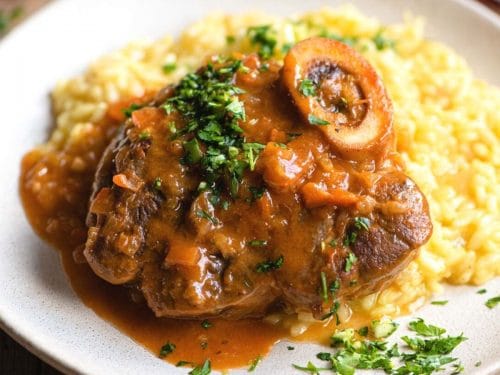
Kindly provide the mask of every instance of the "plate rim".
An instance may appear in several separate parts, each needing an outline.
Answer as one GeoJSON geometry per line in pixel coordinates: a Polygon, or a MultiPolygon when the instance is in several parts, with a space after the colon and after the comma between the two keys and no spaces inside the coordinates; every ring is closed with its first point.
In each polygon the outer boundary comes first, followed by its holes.
{"type": "MultiPolygon", "coordinates": [[[[79,368],[76,361],[71,361],[71,357],[59,356],[57,352],[53,350],[54,346],[44,346],[42,342],[34,337],[32,338],[21,328],[9,323],[8,315],[0,309],[0,329],[20,345],[34,355],[59,371],[66,374],[86,374],[85,369],[79,368]]],[[[500,15],[495,12],[482,3],[476,0],[449,0],[457,6],[464,8],[480,17],[484,22],[488,22],[500,31],[500,15]]],[[[3,45],[8,43],[17,36],[18,32],[23,31],[25,27],[40,18],[44,17],[60,4],[62,0],[55,0],[44,6],[6,35],[0,42],[0,53],[3,49],[3,45]]],[[[500,369],[500,360],[487,368],[483,368],[485,374],[493,374],[496,370],[500,369]]],[[[50,247],[52,247],[46,240],[40,239],[50,247]]],[[[62,266],[62,260],[60,254],[57,255],[62,266]]],[[[345,3],[344,0],[339,3],[345,3]]]]}

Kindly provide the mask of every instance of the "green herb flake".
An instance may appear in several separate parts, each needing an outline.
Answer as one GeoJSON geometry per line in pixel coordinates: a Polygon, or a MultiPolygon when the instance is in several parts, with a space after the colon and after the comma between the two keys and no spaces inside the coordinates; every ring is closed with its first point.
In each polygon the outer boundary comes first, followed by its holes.
{"type": "Polygon", "coordinates": [[[320,320],[324,320],[328,319],[333,316],[335,316],[337,325],[340,324],[340,320],[338,314],[338,310],[340,307],[340,302],[336,300],[335,300],[330,307],[330,311],[322,316],[321,316],[320,320]]]}
{"type": "Polygon", "coordinates": [[[157,177],[153,182],[153,188],[157,190],[160,190],[162,186],[162,181],[160,177],[157,177]]]}
{"type": "Polygon", "coordinates": [[[151,134],[147,131],[146,130],[142,131],[139,135],[139,140],[142,141],[149,140],[151,138],[151,134]]]}
{"type": "Polygon", "coordinates": [[[328,293],[326,276],[325,272],[321,272],[320,274],[321,286],[321,295],[324,301],[326,302],[328,299],[328,293]]]}
{"type": "Polygon", "coordinates": [[[305,365],[307,366],[301,366],[294,364],[291,365],[296,369],[299,370],[315,375],[319,375],[319,372],[323,370],[331,370],[329,369],[322,368],[318,368],[311,362],[309,362],[305,365]]]}
{"type": "Polygon", "coordinates": [[[382,36],[383,32],[382,30],[378,31],[372,39],[372,40],[377,50],[383,50],[389,48],[394,48],[395,46],[395,41],[386,37],[382,36]]]}
{"type": "Polygon", "coordinates": [[[282,254],[281,256],[274,260],[270,260],[260,263],[257,265],[256,270],[258,273],[265,273],[276,270],[282,267],[282,266],[284,262],[284,257],[282,254]]]}
{"type": "Polygon", "coordinates": [[[266,240],[252,240],[248,242],[249,247],[250,246],[257,247],[264,247],[268,244],[266,240]]]}
{"type": "Polygon", "coordinates": [[[329,122],[318,117],[312,114],[309,114],[308,117],[308,121],[311,125],[324,126],[329,125],[329,122]]]}
{"type": "Polygon", "coordinates": [[[496,296],[496,297],[491,298],[486,301],[485,305],[490,309],[492,309],[497,306],[500,302],[500,296],[496,296]]]}
{"type": "Polygon", "coordinates": [[[334,281],[330,283],[329,288],[328,288],[330,293],[333,295],[335,295],[340,288],[340,281],[337,279],[334,280],[334,281]]]}
{"type": "Polygon", "coordinates": [[[189,375],[209,375],[211,372],[211,364],[210,360],[207,359],[202,365],[199,365],[189,372],[189,375]]]}
{"type": "Polygon", "coordinates": [[[369,330],[367,326],[363,326],[365,327],[362,327],[357,331],[360,336],[365,337],[369,334],[368,333],[369,330]]]}
{"type": "Polygon", "coordinates": [[[481,361],[477,361],[474,365],[476,367],[477,367],[481,366],[482,362],[481,361]]]}
{"type": "Polygon", "coordinates": [[[180,367],[187,366],[187,365],[192,366],[193,364],[193,363],[188,361],[182,360],[178,361],[175,365],[176,367],[180,367]]]}
{"type": "Polygon", "coordinates": [[[129,107],[122,109],[122,113],[128,118],[130,118],[133,112],[144,107],[143,105],[135,103],[132,103],[129,107]]]}
{"type": "Polygon", "coordinates": [[[417,333],[418,335],[428,337],[440,336],[446,332],[446,330],[442,328],[432,325],[427,325],[422,318],[417,318],[417,319],[409,323],[409,329],[417,333]]]}
{"type": "Polygon", "coordinates": [[[378,339],[385,338],[386,338],[393,334],[396,330],[398,326],[399,325],[395,322],[389,319],[382,319],[380,320],[375,320],[371,322],[371,328],[373,332],[374,337],[378,339]]]}
{"type": "Polygon", "coordinates": [[[168,342],[162,346],[159,353],[160,358],[164,358],[165,357],[171,353],[176,349],[176,345],[170,342],[168,342]]]}
{"type": "Polygon", "coordinates": [[[303,79],[300,83],[299,87],[299,91],[303,96],[307,97],[316,96],[317,92],[316,91],[316,87],[313,81],[309,79],[303,79]]]}
{"type": "Polygon", "coordinates": [[[268,59],[274,55],[275,49],[277,43],[276,32],[270,25],[262,25],[248,28],[247,34],[252,45],[258,46],[258,53],[260,57],[264,59],[268,59]]]}
{"type": "Polygon", "coordinates": [[[296,347],[291,346],[287,346],[287,350],[291,351],[296,349],[294,348],[296,347]]]}
{"type": "Polygon", "coordinates": [[[227,35],[226,38],[226,43],[229,45],[235,43],[236,40],[235,36],[231,35],[227,35]]]}
{"type": "Polygon", "coordinates": [[[202,152],[199,144],[195,137],[192,139],[183,143],[183,147],[185,152],[185,161],[189,164],[194,164],[200,161],[203,157],[203,152],[202,152]]]}
{"type": "Polygon", "coordinates": [[[349,253],[346,259],[345,268],[345,272],[350,272],[351,270],[358,260],[356,256],[353,252],[349,252],[349,253]]]}
{"type": "Polygon", "coordinates": [[[432,301],[431,304],[434,305],[446,305],[448,302],[448,300],[442,300],[440,301],[432,301]]]}
{"type": "Polygon", "coordinates": [[[357,230],[361,231],[362,230],[369,230],[371,224],[369,219],[365,217],[355,217],[354,220],[354,226],[357,230]]]}
{"type": "Polygon", "coordinates": [[[209,220],[213,225],[217,225],[218,224],[218,220],[207,212],[204,210],[200,209],[196,211],[196,215],[197,217],[209,220]]]}
{"type": "Polygon", "coordinates": [[[207,329],[212,327],[213,326],[211,322],[207,320],[203,320],[201,323],[202,328],[207,329]]]}
{"type": "Polygon", "coordinates": [[[167,63],[163,65],[162,68],[163,73],[168,74],[169,74],[175,71],[177,67],[176,63],[167,63]]]}
{"type": "Polygon", "coordinates": [[[484,294],[488,291],[487,290],[483,288],[483,289],[478,290],[476,293],[479,294],[484,294]]]}
{"type": "Polygon", "coordinates": [[[249,372],[253,372],[261,361],[262,360],[262,356],[260,355],[259,354],[256,358],[251,361],[249,367],[247,371],[249,372]]]}
{"type": "Polygon", "coordinates": [[[329,245],[333,248],[337,247],[337,243],[338,244],[336,239],[331,239],[333,240],[329,241],[329,245]]]}
{"type": "Polygon", "coordinates": [[[264,193],[266,192],[266,188],[264,187],[250,187],[249,189],[252,196],[251,202],[252,200],[252,202],[257,200],[263,197],[264,193]]]}

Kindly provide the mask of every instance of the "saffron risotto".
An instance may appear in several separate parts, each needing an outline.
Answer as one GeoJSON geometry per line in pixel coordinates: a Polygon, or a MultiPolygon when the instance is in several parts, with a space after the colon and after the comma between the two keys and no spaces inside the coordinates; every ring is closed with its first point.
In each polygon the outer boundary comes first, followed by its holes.
{"type": "MultiPolygon", "coordinates": [[[[49,141],[40,147],[41,152],[63,149],[67,145],[77,143],[85,136],[86,131],[104,117],[110,103],[145,94],[177,81],[184,75],[200,66],[208,55],[255,51],[257,47],[251,44],[246,32],[250,26],[270,25],[277,38],[276,58],[280,59],[288,46],[310,36],[326,34],[357,40],[353,46],[369,60],[381,76],[394,104],[394,123],[397,136],[397,148],[406,163],[407,172],[417,183],[428,199],[434,227],[432,238],[420,251],[419,256],[403,271],[389,288],[342,306],[339,312],[341,320],[346,321],[352,313],[359,313],[371,319],[411,312],[421,306],[429,296],[441,292],[443,281],[455,284],[480,284],[500,274],[500,90],[474,78],[464,59],[444,45],[423,38],[423,20],[409,17],[401,24],[383,26],[375,19],[364,16],[352,6],[336,9],[327,8],[284,19],[262,14],[228,15],[214,14],[189,27],[175,40],[170,35],[153,42],[136,42],[93,62],[83,74],[58,83],[52,95],[56,127],[49,141]],[[391,42],[390,48],[379,48],[376,35],[382,35],[391,42]],[[161,69],[166,65],[173,69],[161,69]]],[[[311,315],[299,314],[291,318],[278,315],[268,316],[268,321],[289,326],[293,335],[301,335],[312,322],[311,315]]]]}

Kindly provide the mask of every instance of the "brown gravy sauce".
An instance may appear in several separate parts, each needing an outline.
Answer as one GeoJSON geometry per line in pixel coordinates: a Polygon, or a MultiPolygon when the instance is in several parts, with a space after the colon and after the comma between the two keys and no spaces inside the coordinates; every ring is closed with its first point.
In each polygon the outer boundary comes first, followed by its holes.
{"type": "MultiPolygon", "coordinates": [[[[117,108],[110,107],[105,123],[96,124],[89,130],[83,145],[69,145],[60,150],[41,151],[37,148],[26,154],[22,162],[20,181],[20,193],[26,214],[36,233],[59,251],[64,268],[72,287],[83,303],[99,316],[112,324],[125,334],[157,356],[165,342],[176,344],[176,349],[164,359],[170,362],[187,361],[197,365],[209,358],[214,369],[224,369],[247,366],[252,360],[269,352],[275,343],[283,339],[298,341],[312,341],[327,344],[330,336],[336,327],[334,322],[327,324],[315,323],[301,336],[289,337],[289,329],[280,324],[274,325],[258,319],[246,319],[234,321],[211,319],[212,327],[204,329],[199,320],[187,320],[156,318],[144,302],[133,302],[126,288],[112,285],[97,277],[86,263],[78,260],[77,251],[85,243],[86,233],[85,218],[92,180],[100,156],[122,118],[118,108],[127,106],[122,102],[117,108]],[[204,349],[201,342],[207,343],[204,349]]],[[[356,312],[350,321],[336,328],[360,327],[366,324],[368,317],[356,312]]]]}

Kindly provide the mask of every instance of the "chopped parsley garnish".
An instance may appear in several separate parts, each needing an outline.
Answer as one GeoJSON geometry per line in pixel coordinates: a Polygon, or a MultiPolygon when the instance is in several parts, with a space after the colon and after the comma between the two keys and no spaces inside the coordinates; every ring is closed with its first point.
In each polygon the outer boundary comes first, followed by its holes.
{"type": "Polygon", "coordinates": [[[287,346],[287,350],[291,351],[296,349],[294,348],[296,347],[291,346],[287,346]]]}
{"type": "Polygon", "coordinates": [[[430,337],[435,336],[439,336],[445,333],[446,331],[445,329],[435,326],[426,324],[423,319],[419,318],[416,319],[416,320],[409,323],[409,328],[416,333],[421,336],[430,337]]]}
{"type": "Polygon", "coordinates": [[[345,268],[345,272],[350,272],[354,265],[357,261],[357,257],[356,256],[353,252],[349,252],[349,253],[346,259],[345,268]]]}
{"type": "Polygon", "coordinates": [[[432,301],[431,304],[434,305],[446,305],[448,302],[448,300],[442,300],[440,301],[432,301]]]}
{"type": "Polygon", "coordinates": [[[189,375],[209,375],[211,372],[211,363],[209,359],[208,359],[201,365],[199,365],[189,372],[189,375]]]}
{"type": "Polygon", "coordinates": [[[235,36],[231,35],[227,35],[226,38],[226,43],[229,44],[233,44],[236,40],[235,36]]]}
{"type": "Polygon", "coordinates": [[[265,240],[252,240],[248,242],[249,247],[250,246],[257,247],[262,247],[267,246],[267,241],[265,240]]]}
{"type": "Polygon", "coordinates": [[[123,114],[128,118],[130,118],[133,112],[139,109],[143,108],[143,105],[135,103],[132,103],[129,107],[122,109],[123,114]]]}
{"type": "Polygon", "coordinates": [[[333,240],[329,241],[329,245],[334,248],[335,247],[337,246],[337,240],[335,239],[331,239],[333,240]]]}
{"type": "Polygon", "coordinates": [[[176,349],[176,345],[170,342],[168,342],[162,346],[159,353],[160,358],[164,358],[165,357],[176,349]]]}
{"type": "Polygon", "coordinates": [[[146,131],[142,131],[139,135],[139,140],[141,141],[148,140],[151,138],[151,134],[148,131],[144,130],[146,131]]]}
{"type": "Polygon", "coordinates": [[[484,294],[488,291],[487,290],[483,288],[483,289],[478,290],[476,293],[479,294],[484,294]]]}
{"type": "Polygon", "coordinates": [[[316,87],[313,81],[309,79],[303,79],[300,83],[299,87],[299,91],[302,95],[306,97],[315,96],[316,94],[316,87]]]}
{"type": "Polygon", "coordinates": [[[371,224],[369,219],[364,217],[355,217],[354,220],[354,227],[358,230],[368,230],[371,224]]]}
{"type": "Polygon", "coordinates": [[[333,316],[335,316],[337,325],[340,324],[340,320],[338,314],[338,310],[340,307],[340,302],[336,300],[335,300],[330,307],[330,308],[329,312],[321,316],[320,320],[325,320],[333,316]]]}
{"type": "Polygon", "coordinates": [[[362,327],[357,331],[360,336],[366,337],[368,334],[369,329],[367,328],[369,327],[365,326],[363,327],[362,327]]]}
{"type": "Polygon", "coordinates": [[[182,360],[181,360],[177,362],[175,366],[178,367],[182,367],[188,365],[193,365],[193,363],[188,361],[182,360]]]}
{"type": "Polygon", "coordinates": [[[274,260],[270,260],[265,262],[259,263],[256,268],[256,271],[260,273],[266,273],[281,268],[284,262],[284,258],[282,254],[281,256],[274,260]]]}
{"type": "Polygon", "coordinates": [[[199,144],[195,137],[189,141],[187,141],[183,143],[183,147],[185,152],[184,161],[188,164],[195,164],[199,162],[203,157],[203,152],[202,152],[199,144]]]}
{"type": "Polygon", "coordinates": [[[322,126],[329,125],[329,122],[318,117],[312,114],[309,114],[308,117],[308,122],[312,125],[322,126]]]}
{"type": "Polygon", "coordinates": [[[383,319],[381,320],[376,320],[372,321],[371,326],[373,333],[374,337],[378,339],[383,338],[387,338],[395,332],[398,326],[398,324],[389,319],[383,319]]]}
{"type": "Polygon", "coordinates": [[[394,48],[395,46],[395,41],[386,37],[385,38],[382,34],[382,30],[380,30],[380,31],[376,33],[372,40],[378,50],[382,50],[388,48],[394,48]]]}
{"type": "Polygon", "coordinates": [[[247,371],[249,372],[253,372],[256,368],[259,363],[261,362],[262,358],[262,356],[260,355],[255,358],[255,359],[251,361],[250,365],[247,371]]]}
{"type": "Polygon", "coordinates": [[[202,218],[209,220],[212,224],[217,225],[218,223],[218,219],[212,216],[204,210],[200,210],[202,209],[196,211],[196,216],[202,218]]]}
{"type": "MultiPolygon", "coordinates": [[[[415,375],[419,374],[428,375],[445,369],[445,365],[452,363],[451,368],[457,373],[464,370],[462,364],[449,355],[455,347],[466,339],[461,335],[454,337],[450,336],[444,337],[439,334],[427,339],[405,337],[401,339],[411,351],[401,352],[397,343],[389,347],[387,341],[356,340],[354,329],[336,330],[331,339],[332,347],[338,348],[334,353],[324,352],[318,353],[316,357],[320,360],[329,362],[329,368],[318,368],[311,361],[305,366],[292,365],[295,368],[313,374],[317,374],[321,371],[329,371],[342,375],[353,375],[357,369],[379,369],[394,375],[415,375]]],[[[413,321],[410,326],[426,327],[433,327],[418,319],[416,326],[413,321]]],[[[368,333],[368,327],[363,327],[357,333],[368,333]]],[[[383,328],[383,332],[389,327],[391,332],[395,326],[391,325],[383,328]]],[[[442,328],[434,332],[445,332],[442,328]]],[[[384,324],[393,322],[388,320],[384,324]]]]}
{"type": "Polygon", "coordinates": [[[207,320],[203,320],[201,323],[201,325],[204,329],[208,329],[208,328],[212,327],[212,323],[211,322],[207,320]]]}
{"type": "Polygon", "coordinates": [[[358,235],[360,231],[368,230],[371,224],[370,220],[368,218],[362,217],[355,217],[354,220],[354,224],[352,228],[346,232],[346,235],[343,241],[343,246],[348,246],[352,245],[356,242],[358,235]]]}
{"type": "Polygon", "coordinates": [[[242,60],[223,60],[216,66],[210,62],[202,71],[188,74],[182,79],[176,88],[173,96],[166,100],[163,107],[167,114],[177,111],[182,115],[186,123],[184,127],[176,130],[175,137],[187,135],[189,140],[183,144],[185,154],[183,158],[183,162],[198,168],[203,178],[212,189],[226,184],[232,197],[237,195],[243,174],[248,169],[254,169],[259,152],[264,146],[257,143],[246,143],[238,122],[245,120],[245,109],[243,103],[236,96],[244,91],[237,87],[233,83],[234,74],[243,68],[242,60]]]}
{"type": "Polygon", "coordinates": [[[358,37],[352,36],[342,36],[338,34],[334,33],[330,33],[325,30],[323,30],[319,35],[319,36],[335,40],[341,42],[350,46],[353,46],[358,41],[358,37]]]}
{"type": "Polygon", "coordinates": [[[252,196],[251,202],[259,199],[263,197],[264,193],[266,192],[266,188],[264,187],[250,187],[249,189],[252,196]]]}
{"type": "Polygon", "coordinates": [[[475,367],[479,367],[482,363],[483,362],[479,361],[474,364],[475,367]]]}
{"type": "Polygon", "coordinates": [[[294,364],[292,364],[293,367],[299,370],[315,375],[319,374],[319,371],[330,370],[326,368],[317,368],[313,363],[309,361],[306,366],[301,366],[294,364]]]}
{"type": "Polygon", "coordinates": [[[327,285],[326,274],[323,272],[320,273],[321,283],[321,295],[324,301],[327,301],[328,299],[328,290],[327,285]]]}
{"type": "Polygon", "coordinates": [[[340,286],[340,281],[337,279],[330,283],[329,288],[329,292],[333,295],[335,295],[338,290],[339,290],[340,286]]]}
{"type": "Polygon", "coordinates": [[[153,185],[154,189],[159,190],[160,190],[162,185],[162,181],[160,177],[156,177],[153,183],[153,185]]]}
{"type": "Polygon", "coordinates": [[[162,71],[166,74],[172,73],[172,72],[176,70],[177,66],[175,63],[167,63],[162,66],[162,71]]]}
{"type": "Polygon", "coordinates": [[[258,48],[258,53],[260,57],[264,59],[268,59],[273,56],[275,49],[277,43],[276,32],[270,25],[262,25],[248,28],[247,33],[248,36],[252,45],[257,45],[259,49],[258,48]]]}
{"type": "Polygon", "coordinates": [[[497,306],[500,302],[500,296],[496,296],[496,297],[491,298],[486,301],[485,305],[489,308],[491,309],[497,306]]]}

